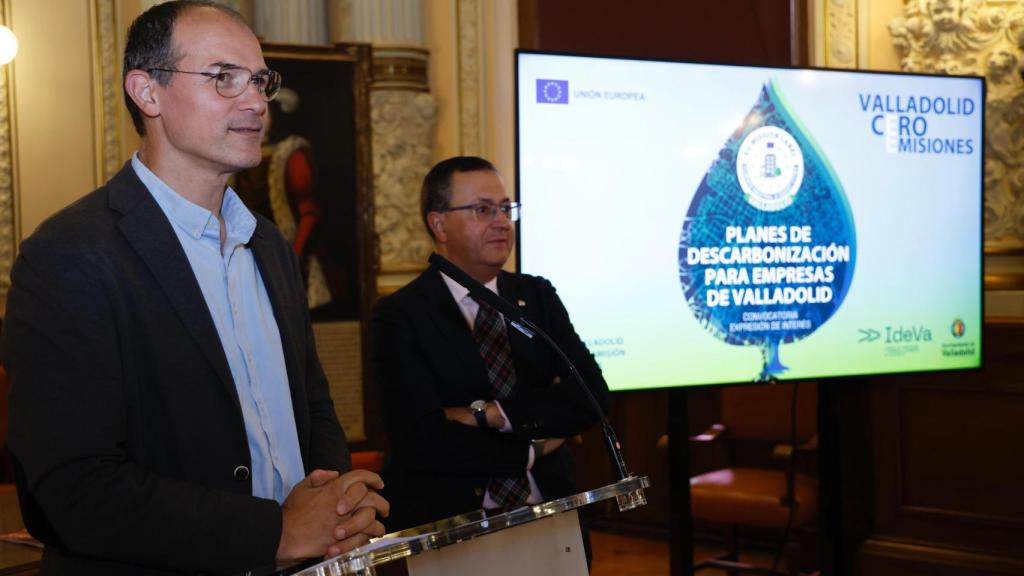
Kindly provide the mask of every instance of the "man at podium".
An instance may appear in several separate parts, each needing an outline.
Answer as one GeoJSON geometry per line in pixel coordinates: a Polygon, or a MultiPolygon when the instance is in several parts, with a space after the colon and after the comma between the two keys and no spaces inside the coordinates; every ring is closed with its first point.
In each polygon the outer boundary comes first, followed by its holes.
{"type": "MultiPolygon", "coordinates": [[[[433,265],[406,286],[379,301],[373,315],[373,364],[392,451],[385,467],[385,497],[393,504],[386,528],[397,530],[479,509],[512,509],[574,494],[572,454],[564,442],[600,420],[561,358],[540,338],[530,339],[509,326],[496,310],[471,298],[465,289],[433,265]]],[[[482,157],[455,157],[436,164],[424,178],[421,215],[439,254],[525,313],[526,318],[548,333],[568,355],[606,412],[608,389],[597,363],[576,333],[553,286],[544,278],[502,271],[513,249],[520,206],[511,200],[495,167],[482,157]]]]}
{"type": "Polygon", "coordinates": [[[376,494],[381,479],[369,471],[354,471],[318,357],[295,252],[268,220],[249,212],[226,182],[231,174],[259,164],[267,107],[281,86],[280,75],[267,68],[258,39],[237,12],[211,1],[181,1],[158,3],[134,20],[126,40],[123,75],[126,102],[142,142],[130,161],[106,184],[46,220],[23,244],[14,267],[3,327],[3,358],[11,378],[9,437],[22,514],[29,532],[44,543],[41,575],[267,574],[309,558],[340,554],[384,533],[375,514],[387,514],[387,503],[376,494]]]}

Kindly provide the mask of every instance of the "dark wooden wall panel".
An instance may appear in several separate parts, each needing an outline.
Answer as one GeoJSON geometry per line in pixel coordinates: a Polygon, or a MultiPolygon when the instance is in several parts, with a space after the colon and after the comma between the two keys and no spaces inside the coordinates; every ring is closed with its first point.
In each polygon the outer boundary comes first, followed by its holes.
{"type": "Polygon", "coordinates": [[[857,566],[857,573],[874,576],[1016,576],[1024,574],[1024,564],[1004,557],[994,557],[987,554],[979,554],[961,550],[887,541],[871,540],[865,544],[857,566]]]}
{"type": "Polygon", "coordinates": [[[1024,483],[1024,467],[1008,467],[1005,462],[1014,455],[1002,453],[1003,441],[1013,438],[1024,438],[1024,395],[952,388],[948,389],[905,389],[901,393],[903,458],[902,492],[905,506],[960,516],[980,516],[991,520],[1018,523],[1024,522],[1024,497],[1020,494],[1024,483]]]}
{"type": "Polygon", "coordinates": [[[520,0],[520,47],[531,49],[712,62],[776,65],[789,65],[792,61],[792,32],[794,17],[791,0],[724,0],[713,2],[694,0],[553,0],[520,0]]]}
{"type": "Polygon", "coordinates": [[[874,477],[874,523],[869,537],[860,550],[858,565],[860,574],[948,574],[960,576],[979,574],[1024,574],[1024,437],[1024,376],[1020,343],[1024,337],[1024,322],[989,322],[985,328],[985,367],[982,371],[880,378],[870,383],[871,413],[865,420],[871,425],[874,477]]]}

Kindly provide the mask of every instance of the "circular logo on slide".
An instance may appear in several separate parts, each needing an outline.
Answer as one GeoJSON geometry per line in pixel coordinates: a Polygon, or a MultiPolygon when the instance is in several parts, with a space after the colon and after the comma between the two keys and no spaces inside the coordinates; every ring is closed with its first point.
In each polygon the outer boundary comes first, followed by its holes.
{"type": "Polygon", "coordinates": [[[803,181],[804,171],[804,158],[798,144],[791,134],[777,126],[764,126],[753,131],[744,139],[739,148],[736,164],[737,178],[747,201],[751,206],[764,211],[775,212],[790,206],[803,181]]]}
{"type": "Polygon", "coordinates": [[[958,318],[954,320],[951,326],[951,332],[954,337],[959,339],[965,334],[966,328],[964,321],[958,318]]]}
{"type": "Polygon", "coordinates": [[[544,97],[547,101],[552,103],[560,101],[562,98],[562,88],[557,82],[549,81],[543,85],[542,92],[544,97]]]}

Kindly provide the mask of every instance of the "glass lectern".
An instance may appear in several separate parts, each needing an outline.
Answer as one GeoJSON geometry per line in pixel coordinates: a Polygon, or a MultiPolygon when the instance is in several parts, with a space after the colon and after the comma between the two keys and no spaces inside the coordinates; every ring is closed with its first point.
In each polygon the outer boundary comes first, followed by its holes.
{"type": "Polygon", "coordinates": [[[494,515],[481,510],[386,535],[366,545],[298,572],[296,576],[375,576],[375,566],[404,559],[410,576],[486,574],[496,576],[529,574],[533,576],[556,575],[587,575],[587,569],[579,526],[577,510],[583,506],[615,498],[620,512],[647,504],[643,489],[650,486],[649,478],[630,476],[613,484],[567,497],[494,515]]]}

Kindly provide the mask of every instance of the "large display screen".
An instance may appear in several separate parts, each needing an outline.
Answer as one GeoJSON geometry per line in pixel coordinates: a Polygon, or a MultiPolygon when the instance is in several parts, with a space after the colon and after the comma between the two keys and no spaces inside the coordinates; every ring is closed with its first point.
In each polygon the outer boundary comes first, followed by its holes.
{"type": "Polygon", "coordinates": [[[551,279],[571,315],[574,326],[597,358],[612,390],[622,390],[980,367],[982,324],[982,215],[984,84],[982,78],[734,66],[522,52],[517,53],[517,189],[523,207],[519,230],[519,269],[551,279]]]}

